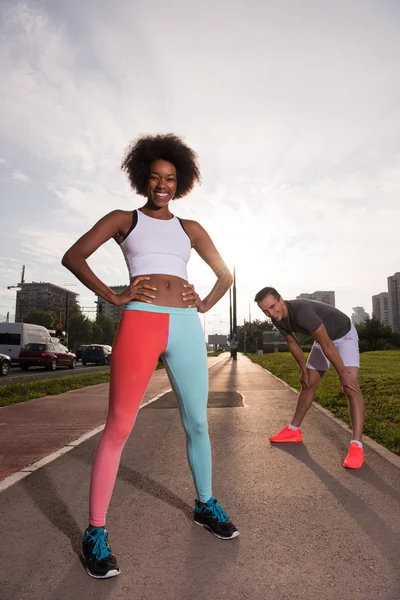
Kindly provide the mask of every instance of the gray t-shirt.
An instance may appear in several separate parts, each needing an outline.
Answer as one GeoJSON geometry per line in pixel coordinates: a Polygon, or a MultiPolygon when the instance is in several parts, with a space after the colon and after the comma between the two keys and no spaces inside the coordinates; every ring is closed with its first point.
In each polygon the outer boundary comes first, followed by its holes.
{"type": "Polygon", "coordinates": [[[324,303],[307,299],[295,299],[297,300],[286,301],[285,303],[288,309],[288,315],[280,321],[271,320],[273,324],[285,337],[291,333],[300,333],[310,335],[318,329],[322,323],[325,327],[329,336],[333,341],[346,335],[351,330],[351,322],[348,316],[334,307],[324,303]]]}

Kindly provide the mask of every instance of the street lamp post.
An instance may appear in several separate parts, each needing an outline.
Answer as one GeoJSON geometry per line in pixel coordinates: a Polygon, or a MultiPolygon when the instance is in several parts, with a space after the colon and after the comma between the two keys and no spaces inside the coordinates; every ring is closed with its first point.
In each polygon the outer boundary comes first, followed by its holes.
{"type": "Polygon", "coordinates": [[[233,271],[233,277],[232,300],[232,316],[231,339],[231,356],[233,360],[237,360],[237,314],[236,281],[236,266],[234,266],[233,271]]]}
{"type": "Polygon", "coordinates": [[[233,332],[232,325],[232,288],[229,288],[229,316],[230,324],[229,339],[231,342],[232,338],[232,330],[233,332]]]}
{"type": "Polygon", "coordinates": [[[66,345],[70,344],[69,343],[68,336],[68,321],[69,313],[68,315],[69,303],[69,292],[67,289],[66,294],[65,313],[65,337],[66,345]]]}
{"type": "Polygon", "coordinates": [[[233,314],[232,325],[233,333],[236,338],[237,334],[237,300],[236,279],[236,268],[234,265],[233,274],[233,314]]]}

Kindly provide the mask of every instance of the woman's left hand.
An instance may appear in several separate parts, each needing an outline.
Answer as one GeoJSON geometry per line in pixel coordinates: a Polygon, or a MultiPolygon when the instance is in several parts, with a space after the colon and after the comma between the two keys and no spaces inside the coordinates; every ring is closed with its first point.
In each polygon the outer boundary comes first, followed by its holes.
{"type": "Polygon", "coordinates": [[[208,310],[205,305],[195,290],[193,284],[184,284],[183,287],[188,289],[188,291],[182,293],[183,300],[188,303],[187,308],[197,308],[199,313],[204,313],[208,310]]]}

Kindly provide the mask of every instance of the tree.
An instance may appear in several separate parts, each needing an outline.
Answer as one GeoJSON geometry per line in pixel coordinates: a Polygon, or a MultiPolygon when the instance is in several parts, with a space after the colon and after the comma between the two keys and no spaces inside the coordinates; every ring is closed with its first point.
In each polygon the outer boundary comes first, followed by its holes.
{"type": "Polygon", "coordinates": [[[382,341],[392,341],[392,337],[395,344],[395,336],[392,331],[391,328],[383,324],[377,319],[367,317],[363,323],[359,325],[356,325],[360,341],[365,343],[359,345],[367,350],[369,349],[374,351],[378,349],[382,346],[382,341]]]}
{"type": "Polygon", "coordinates": [[[92,322],[88,317],[77,311],[75,311],[68,317],[68,348],[75,351],[81,344],[87,344],[91,342],[92,328],[92,322]]]}
{"type": "Polygon", "coordinates": [[[92,322],[92,327],[90,339],[90,343],[95,344],[105,344],[104,339],[104,332],[101,326],[96,322],[92,322]]]}
{"type": "Polygon", "coordinates": [[[246,350],[250,353],[256,353],[257,349],[263,349],[263,331],[271,331],[275,328],[269,320],[261,321],[257,319],[250,323],[246,322],[244,326],[238,326],[237,331],[238,347],[238,351],[244,352],[244,333],[246,333],[246,350]]]}
{"type": "Polygon", "coordinates": [[[96,324],[101,328],[103,333],[99,342],[108,345],[112,345],[116,332],[118,325],[118,321],[109,318],[102,315],[98,315],[96,320],[96,324]]]}
{"type": "Polygon", "coordinates": [[[119,322],[100,315],[95,321],[91,321],[89,318],[78,311],[74,311],[68,318],[68,348],[74,351],[82,344],[101,344],[112,345],[119,322]]]}
{"type": "Polygon", "coordinates": [[[24,322],[26,323],[38,325],[45,327],[48,329],[54,329],[56,322],[56,315],[53,311],[31,310],[24,318],[24,322]]]}

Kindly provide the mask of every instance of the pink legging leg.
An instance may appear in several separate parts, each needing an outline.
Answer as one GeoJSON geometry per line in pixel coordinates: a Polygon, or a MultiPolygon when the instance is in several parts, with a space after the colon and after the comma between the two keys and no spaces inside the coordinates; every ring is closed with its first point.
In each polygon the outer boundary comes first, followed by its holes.
{"type": "Polygon", "coordinates": [[[165,314],[124,310],[113,346],[108,417],[104,431],[94,456],[90,490],[89,513],[89,523],[94,526],[104,526],[108,509],[119,466],[122,451],[134,424],[143,397],[160,355],[165,351],[168,341],[169,316],[165,314]]]}

